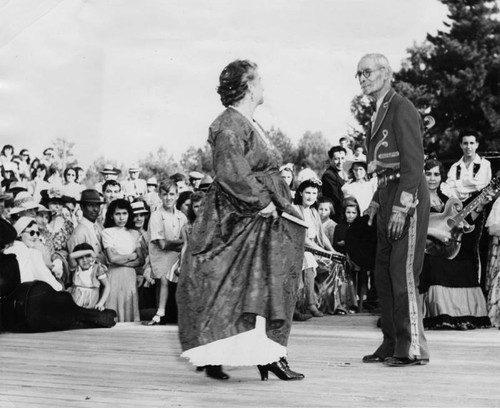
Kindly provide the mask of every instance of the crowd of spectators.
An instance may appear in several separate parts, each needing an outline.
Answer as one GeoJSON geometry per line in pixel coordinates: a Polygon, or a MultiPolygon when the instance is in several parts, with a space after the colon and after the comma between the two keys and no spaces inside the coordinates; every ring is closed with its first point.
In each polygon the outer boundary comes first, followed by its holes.
{"type": "MultiPolygon", "coordinates": [[[[10,222],[17,232],[16,242],[1,251],[17,255],[22,281],[43,280],[59,291],[69,291],[78,305],[88,308],[116,310],[119,321],[142,321],[149,326],[164,323],[173,311],[171,298],[179,275],[182,256],[194,221],[202,206],[204,194],[212,182],[211,176],[194,171],[186,175],[178,173],[165,180],[141,179],[141,168],[135,164],[129,165],[127,178],[121,177],[121,170],[107,164],[100,172],[103,180],[88,186],[84,170],[78,166],[59,169],[53,148],[44,149],[42,159],[32,158],[27,148],[17,152],[13,146],[5,144],[0,153],[0,217],[10,222]],[[153,309],[149,315],[140,314],[146,308],[153,309]]],[[[445,173],[443,165],[434,157],[426,159],[425,169],[433,214],[463,214],[458,238],[461,242],[453,256],[441,252],[450,248],[430,233],[435,224],[429,226],[428,250],[419,288],[425,304],[425,324],[427,328],[467,329],[500,325],[500,258],[498,254],[500,231],[500,202],[497,198],[498,180],[492,178],[490,162],[476,154],[478,135],[470,132],[463,135],[460,142],[464,156],[445,173]],[[480,259],[479,241],[485,230],[491,238],[488,260],[480,259]],[[486,271],[481,271],[481,264],[487,265],[486,271]]],[[[305,320],[330,314],[345,314],[377,310],[376,290],[370,268],[349,256],[348,238],[352,225],[362,217],[378,184],[376,177],[369,176],[363,148],[358,146],[353,150],[344,141],[324,154],[329,158],[327,170],[319,177],[305,160],[299,170],[289,163],[280,167],[280,174],[290,188],[296,208],[308,226],[303,272],[294,320],[305,320]]]]}

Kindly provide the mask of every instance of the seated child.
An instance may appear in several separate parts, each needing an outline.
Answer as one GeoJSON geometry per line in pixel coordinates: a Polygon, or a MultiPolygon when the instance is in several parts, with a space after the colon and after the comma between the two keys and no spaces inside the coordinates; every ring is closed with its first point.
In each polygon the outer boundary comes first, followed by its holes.
{"type": "Polygon", "coordinates": [[[107,268],[103,265],[96,261],[94,251],[91,245],[87,243],[83,243],[76,246],[70,256],[78,264],[73,276],[73,284],[69,291],[72,296],[74,301],[78,306],[89,309],[93,309],[104,310],[104,306],[110,292],[110,285],[106,274],[107,268]],[[103,286],[102,294],[100,294],[100,286],[103,286]]]}

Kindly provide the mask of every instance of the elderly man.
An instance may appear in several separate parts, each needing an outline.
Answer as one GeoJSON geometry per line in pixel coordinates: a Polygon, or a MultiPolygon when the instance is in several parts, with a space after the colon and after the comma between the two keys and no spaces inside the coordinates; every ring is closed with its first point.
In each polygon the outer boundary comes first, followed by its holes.
{"type": "Polygon", "coordinates": [[[423,172],[424,158],[422,125],[419,113],[410,101],[395,92],[391,87],[392,71],[386,57],[380,54],[367,54],[358,63],[356,76],[364,93],[376,103],[376,111],[372,119],[372,125],[367,137],[368,155],[368,172],[378,174],[379,186],[367,211],[370,225],[377,214],[377,251],[374,275],[381,311],[381,324],[383,335],[383,342],[374,353],[363,358],[364,363],[382,362],[389,366],[395,367],[427,364],[430,359],[422,321],[422,308],[418,293],[419,277],[422,269],[430,207],[428,190],[423,172]]]}

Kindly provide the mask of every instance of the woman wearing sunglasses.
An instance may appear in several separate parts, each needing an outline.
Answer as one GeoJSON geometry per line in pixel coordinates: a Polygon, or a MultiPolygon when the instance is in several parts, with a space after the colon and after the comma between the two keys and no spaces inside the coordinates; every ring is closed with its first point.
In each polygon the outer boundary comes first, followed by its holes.
{"type": "Polygon", "coordinates": [[[14,227],[17,233],[17,237],[13,244],[4,250],[4,254],[15,254],[18,261],[21,279],[21,283],[38,280],[46,282],[56,290],[59,291],[63,289],[62,285],[57,281],[55,277],[45,265],[41,251],[37,248],[39,244],[40,237],[40,233],[35,219],[30,217],[22,217],[15,222],[14,227]]]}

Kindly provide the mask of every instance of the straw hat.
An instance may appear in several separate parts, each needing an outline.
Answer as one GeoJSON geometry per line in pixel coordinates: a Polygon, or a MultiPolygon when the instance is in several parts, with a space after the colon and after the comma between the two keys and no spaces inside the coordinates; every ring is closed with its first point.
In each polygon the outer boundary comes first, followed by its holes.
{"type": "Polygon", "coordinates": [[[150,177],[152,178],[147,179],[147,185],[153,185],[158,186],[158,182],[156,178],[154,177],[150,177]]]}
{"type": "Polygon", "coordinates": [[[31,194],[27,192],[22,191],[18,193],[13,202],[13,208],[10,209],[10,215],[14,215],[24,211],[31,210],[39,208],[39,204],[36,202],[31,194]]]}
{"type": "Polygon", "coordinates": [[[131,203],[131,207],[133,212],[133,214],[139,214],[148,213],[150,212],[146,209],[144,201],[140,200],[139,200],[131,203]]]}
{"type": "Polygon", "coordinates": [[[100,172],[101,174],[106,175],[114,175],[118,176],[121,172],[121,170],[117,168],[110,164],[106,164],[102,170],[100,172]]]}
{"type": "Polygon", "coordinates": [[[200,180],[203,179],[204,175],[204,174],[197,171],[194,171],[190,172],[189,175],[188,175],[190,179],[200,180]]]}
{"type": "Polygon", "coordinates": [[[134,164],[130,166],[128,170],[130,172],[128,173],[135,172],[139,172],[143,169],[141,168],[136,164],[134,164]]]}

